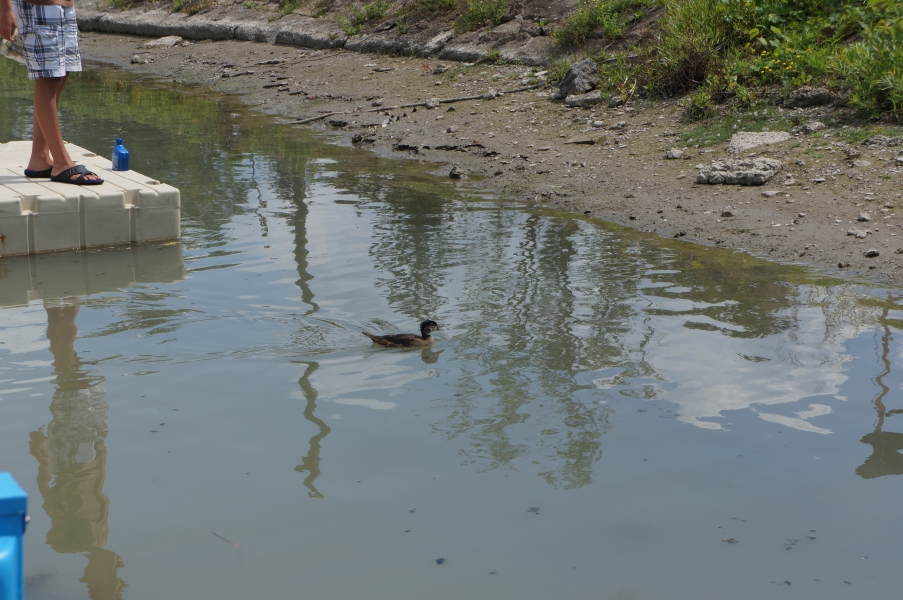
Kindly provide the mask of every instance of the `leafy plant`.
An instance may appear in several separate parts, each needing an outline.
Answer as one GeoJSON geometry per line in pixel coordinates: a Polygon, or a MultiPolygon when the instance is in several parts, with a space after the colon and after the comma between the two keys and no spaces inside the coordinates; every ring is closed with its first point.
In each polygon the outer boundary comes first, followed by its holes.
{"type": "Polygon", "coordinates": [[[429,12],[445,12],[456,8],[459,4],[459,0],[417,0],[417,6],[424,11],[429,12]]]}
{"type": "Polygon", "coordinates": [[[610,40],[616,40],[623,37],[626,23],[644,15],[647,9],[658,4],[658,0],[579,0],[574,13],[567,19],[562,27],[553,34],[555,38],[562,47],[582,47],[594,37],[600,37],[610,40]]]}
{"type": "Polygon", "coordinates": [[[867,8],[860,11],[861,15],[877,17],[873,25],[862,30],[861,39],[844,48],[833,65],[834,71],[850,86],[852,103],[878,112],[891,111],[898,117],[903,108],[903,5],[892,0],[871,0],[867,8]]]}
{"type": "Polygon", "coordinates": [[[360,9],[356,7],[352,7],[350,16],[346,17],[339,15],[337,19],[341,28],[346,35],[351,36],[356,35],[363,31],[364,25],[368,22],[382,18],[388,11],[388,4],[382,0],[375,0],[377,1],[365,5],[360,9]]]}
{"type": "MultiPolygon", "coordinates": [[[[314,11],[312,16],[316,18],[320,18],[326,15],[330,11],[336,0],[317,0],[314,4],[314,11]]],[[[279,0],[282,2],[283,10],[290,5],[292,5],[296,0],[279,0]]]]}
{"type": "Polygon", "coordinates": [[[458,17],[455,23],[455,29],[457,33],[461,33],[475,30],[485,26],[495,26],[499,25],[507,7],[507,0],[467,0],[467,4],[464,10],[458,17]]]}

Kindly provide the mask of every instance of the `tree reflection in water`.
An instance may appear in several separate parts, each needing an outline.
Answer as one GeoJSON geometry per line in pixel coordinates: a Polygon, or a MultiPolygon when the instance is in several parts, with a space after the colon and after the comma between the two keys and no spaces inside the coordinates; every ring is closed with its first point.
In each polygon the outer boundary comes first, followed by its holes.
{"type": "Polygon", "coordinates": [[[91,600],[121,600],[126,585],[116,572],[125,565],[117,553],[107,550],[109,499],[103,492],[107,451],[104,440],[108,432],[106,416],[107,408],[103,378],[85,369],[74,347],[77,331],[75,320],[80,308],[70,302],[46,300],[45,307],[48,322],[47,337],[50,342],[55,377],[55,390],[50,408],[52,419],[45,431],[39,430],[30,433],[29,451],[39,462],[37,484],[44,501],[43,508],[52,521],[46,541],[57,553],[84,553],[89,562],[81,579],[87,586],[91,600]]]}
{"type": "Polygon", "coordinates": [[[884,380],[891,372],[890,350],[892,337],[888,306],[892,301],[889,295],[888,303],[884,306],[882,314],[878,320],[882,328],[881,345],[881,361],[884,369],[874,380],[880,390],[873,403],[877,413],[876,429],[862,438],[861,442],[873,446],[873,452],[855,472],[866,480],[888,475],[903,475],[903,433],[883,431],[886,418],[894,415],[903,414],[903,409],[887,410],[884,401],[890,390],[884,380]]]}

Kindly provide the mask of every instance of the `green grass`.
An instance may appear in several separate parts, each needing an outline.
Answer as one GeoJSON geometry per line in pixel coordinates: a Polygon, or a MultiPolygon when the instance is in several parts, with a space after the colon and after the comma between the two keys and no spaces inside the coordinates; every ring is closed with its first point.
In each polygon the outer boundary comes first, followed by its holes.
{"type": "Polygon", "coordinates": [[[445,12],[450,11],[458,7],[459,3],[459,0],[417,0],[416,5],[417,8],[423,11],[432,13],[439,12],[445,12]]]}
{"type": "MultiPolygon", "coordinates": [[[[332,8],[336,0],[316,0],[314,4],[314,11],[312,16],[316,18],[320,18],[326,15],[332,8]]],[[[290,11],[297,7],[296,2],[300,3],[300,0],[280,0],[282,3],[283,11],[290,6],[292,7],[286,12],[292,12],[290,11]]]]}
{"type": "Polygon", "coordinates": [[[857,126],[842,128],[839,133],[840,137],[848,143],[856,145],[863,143],[875,135],[883,135],[889,137],[903,137],[903,127],[887,126],[857,126]]]}
{"type": "Polygon", "coordinates": [[[456,33],[462,33],[476,30],[486,26],[495,26],[499,25],[507,7],[507,0],[467,0],[466,6],[455,22],[455,29],[456,33]]]}
{"type": "MultiPolygon", "coordinates": [[[[759,101],[763,88],[776,86],[785,97],[801,85],[824,86],[849,95],[849,105],[871,115],[903,120],[903,2],[888,0],[663,0],[664,10],[654,41],[624,51],[635,56],[633,61],[621,60],[600,66],[603,84],[612,94],[635,88],[639,95],[664,97],[684,95],[685,116],[692,120],[704,120],[721,111],[724,103],[752,106],[759,101]]],[[[631,9],[626,0],[608,2],[585,0],[556,36],[562,44],[579,45],[594,37],[614,38],[625,21],[616,8],[631,9]]]]}
{"type": "Polygon", "coordinates": [[[385,16],[389,8],[388,4],[382,0],[375,0],[377,1],[364,5],[362,8],[352,7],[351,14],[347,17],[340,15],[337,18],[340,26],[345,34],[349,36],[357,35],[362,32],[365,24],[371,21],[380,19],[385,16]]]}
{"type": "Polygon", "coordinates": [[[698,144],[705,147],[727,142],[736,131],[748,131],[752,132],[786,130],[792,128],[793,124],[774,107],[761,103],[757,103],[743,111],[707,120],[683,132],[678,138],[681,144],[690,145],[698,144]]]}
{"type": "Polygon", "coordinates": [[[645,15],[649,9],[661,4],[661,0],[578,0],[575,11],[553,35],[561,47],[584,47],[592,38],[600,38],[608,40],[617,40],[623,37],[626,24],[645,15]]]}

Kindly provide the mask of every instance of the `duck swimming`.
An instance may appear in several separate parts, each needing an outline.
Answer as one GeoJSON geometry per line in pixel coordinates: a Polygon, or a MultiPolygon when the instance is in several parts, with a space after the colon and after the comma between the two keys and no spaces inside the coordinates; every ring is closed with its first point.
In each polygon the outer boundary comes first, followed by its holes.
{"type": "Polygon", "coordinates": [[[363,335],[369,337],[374,343],[388,347],[421,347],[431,345],[434,341],[430,334],[433,330],[440,330],[439,326],[435,321],[427,320],[420,324],[421,335],[411,334],[374,335],[362,330],[363,335]]]}

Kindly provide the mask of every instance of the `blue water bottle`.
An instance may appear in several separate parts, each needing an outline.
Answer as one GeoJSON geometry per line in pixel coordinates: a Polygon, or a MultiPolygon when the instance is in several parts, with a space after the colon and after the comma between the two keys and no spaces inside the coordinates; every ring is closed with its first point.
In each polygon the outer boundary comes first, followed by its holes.
{"type": "Polygon", "coordinates": [[[112,158],[112,171],[129,171],[129,151],[123,146],[121,137],[116,139],[116,144],[113,149],[112,158]]]}

